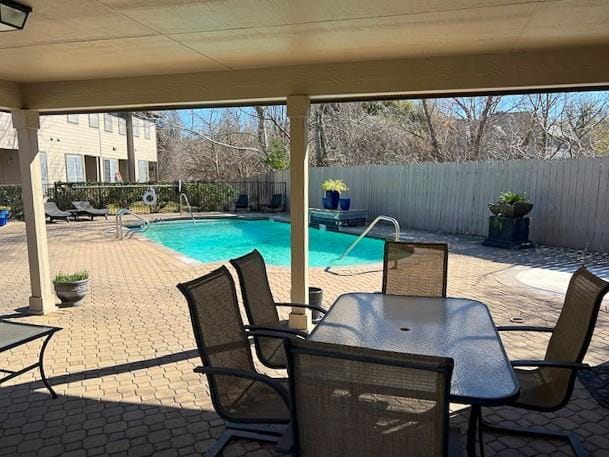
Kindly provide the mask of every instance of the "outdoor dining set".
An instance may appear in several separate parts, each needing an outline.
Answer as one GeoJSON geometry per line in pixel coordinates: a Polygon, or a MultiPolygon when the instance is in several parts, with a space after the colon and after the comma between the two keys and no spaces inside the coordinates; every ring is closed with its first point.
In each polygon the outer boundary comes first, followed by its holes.
{"type": "Polygon", "coordinates": [[[572,275],[559,319],[554,327],[519,326],[496,327],[487,305],[472,299],[446,297],[448,252],[447,244],[385,242],[382,290],[377,293],[348,293],[340,296],[329,310],[302,304],[274,302],[263,257],[257,250],[230,262],[238,274],[247,324],[242,319],[235,284],[229,269],[224,266],[196,280],[177,285],[187,300],[202,366],[194,370],[207,376],[214,409],[227,422],[223,436],[206,452],[208,456],[218,455],[231,438],[246,438],[277,443],[277,449],[298,456],[461,456],[465,447],[468,456],[484,455],[483,431],[523,433],[541,438],[566,439],[579,457],[587,454],[574,432],[559,433],[532,429],[500,428],[482,421],[482,407],[504,405],[522,410],[557,411],[570,400],[578,370],[588,367],[583,361],[591,339],[602,299],[609,290],[609,284],[582,267],[572,275]],[[544,360],[509,360],[499,335],[503,332],[551,332],[544,360]],[[310,333],[289,328],[278,312],[282,307],[308,307],[325,314],[310,333]],[[471,407],[464,441],[458,428],[451,426],[451,403],[471,407]],[[258,371],[251,348],[252,344],[259,363],[275,371],[276,377],[258,371]]]}

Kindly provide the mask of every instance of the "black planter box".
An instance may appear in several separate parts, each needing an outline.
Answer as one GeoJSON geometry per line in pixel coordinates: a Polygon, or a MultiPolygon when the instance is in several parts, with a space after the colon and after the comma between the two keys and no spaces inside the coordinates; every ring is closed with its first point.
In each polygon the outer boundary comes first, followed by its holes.
{"type": "Polygon", "coordinates": [[[489,216],[489,233],[488,237],[482,244],[487,246],[491,246],[510,249],[521,249],[534,247],[528,238],[529,232],[529,226],[530,218],[526,217],[517,218],[513,218],[498,216],[489,216]]]}

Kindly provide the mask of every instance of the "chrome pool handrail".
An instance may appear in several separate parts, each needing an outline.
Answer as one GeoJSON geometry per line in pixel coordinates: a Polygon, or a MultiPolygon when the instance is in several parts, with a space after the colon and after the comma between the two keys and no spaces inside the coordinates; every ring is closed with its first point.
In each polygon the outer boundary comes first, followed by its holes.
{"type": "Polygon", "coordinates": [[[180,193],[179,199],[180,203],[180,215],[182,212],[182,201],[183,199],[185,203],[188,208],[191,218],[193,223],[196,223],[196,221],[190,204],[187,195],[184,193],[180,193]]]}
{"type": "Polygon", "coordinates": [[[131,215],[142,222],[141,229],[142,227],[142,231],[146,231],[149,229],[150,223],[146,218],[140,216],[125,208],[121,208],[123,209],[118,210],[116,214],[116,237],[120,240],[124,240],[124,235],[123,228],[125,228],[122,217],[125,215],[131,215]]]}
{"type": "Polygon", "coordinates": [[[381,215],[374,219],[374,220],[343,253],[340,257],[339,257],[334,261],[339,261],[345,258],[354,248],[374,227],[378,222],[383,221],[391,222],[393,224],[395,231],[394,237],[395,241],[399,241],[400,237],[400,229],[399,222],[395,218],[387,216],[381,215]]]}

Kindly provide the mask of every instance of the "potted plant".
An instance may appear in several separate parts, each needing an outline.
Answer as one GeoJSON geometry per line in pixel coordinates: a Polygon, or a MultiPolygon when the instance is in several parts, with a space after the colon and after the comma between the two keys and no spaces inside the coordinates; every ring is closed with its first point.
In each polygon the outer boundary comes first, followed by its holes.
{"type": "Polygon", "coordinates": [[[71,274],[66,274],[60,273],[56,275],[53,282],[56,295],[58,296],[61,301],[61,306],[66,307],[77,306],[81,305],[88,291],[89,273],[84,270],[71,274]]]}
{"type": "Polygon", "coordinates": [[[526,215],[533,209],[533,204],[529,202],[526,194],[520,194],[512,192],[505,192],[500,194],[496,202],[488,204],[488,206],[493,215],[489,217],[489,234],[487,239],[482,243],[485,245],[513,249],[517,249],[528,248],[533,246],[529,239],[529,227],[530,219],[526,215]]]}
{"type": "Polygon", "coordinates": [[[10,216],[10,207],[6,206],[0,206],[0,226],[3,226],[7,224],[10,216]]]}
{"type": "Polygon", "coordinates": [[[498,200],[493,203],[489,203],[489,208],[492,213],[497,216],[512,218],[524,217],[526,215],[532,210],[533,204],[529,202],[526,194],[520,194],[512,192],[505,192],[500,194],[498,200]]]}
{"type": "Polygon", "coordinates": [[[324,181],[322,185],[322,190],[326,191],[326,202],[328,209],[336,210],[338,207],[340,199],[340,193],[349,190],[346,184],[343,180],[337,179],[329,179],[324,181]]]}

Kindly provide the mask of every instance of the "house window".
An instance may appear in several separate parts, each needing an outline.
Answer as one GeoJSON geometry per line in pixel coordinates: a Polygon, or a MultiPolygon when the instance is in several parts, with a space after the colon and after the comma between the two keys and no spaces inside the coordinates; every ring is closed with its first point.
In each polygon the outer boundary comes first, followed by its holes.
{"type": "Polygon", "coordinates": [[[138,160],[138,182],[148,182],[149,180],[149,172],[148,161],[144,160],[138,160]]]}
{"type": "Polygon", "coordinates": [[[135,137],[139,137],[140,131],[140,119],[133,117],[133,134],[135,137]]]}
{"type": "Polygon", "coordinates": [[[67,182],[85,182],[85,174],[83,157],[81,155],[65,154],[66,168],[66,178],[67,182]]]}
{"type": "Polygon", "coordinates": [[[95,113],[94,114],[90,114],[88,115],[89,121],[89,126],[93,128],[99,128],[99,114],[95,113]]]}
{"type": "Polygon", "coordinates": [[[67,117],[67,122],[70,123],[75,124],[79,124],[79,115],[77,114],[68,114],[67,117]]]}
{"type": "Polygon", "coordinates": [[[150,139],[150,123],[146,121],[143,121],[144,134],[145,138],[146,139],[150,139]]]}
{"type": "Polygon", "coordinates": [[[109,113],[105,113],[104,116],[104,130],[107,132],[112,132],[113,130],[113,116],[109,113]]]}
{"type": "Polygon", "coordinates": [[[126,135],[126,120],[124,117],[120,116],[118,117],[119,133],[119,134],[124,135],[126,135]]]}
{"type": "Polygon", "coordinates": [[[48,178],[48,169],[47,154],[44,152],[40,152],[39,155],[40,160],[41,180],[44,194],[45,193],[46,193],[48,189],[49,185],[48,178]]]}
{"type": "Polygon", "coordinates": [[[119,170],[119,164],[117,159],[104,159],[104,181],[113,183],[117,181],[117,174],[119,170]]]}

